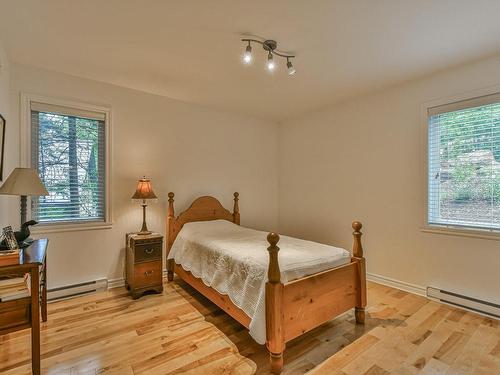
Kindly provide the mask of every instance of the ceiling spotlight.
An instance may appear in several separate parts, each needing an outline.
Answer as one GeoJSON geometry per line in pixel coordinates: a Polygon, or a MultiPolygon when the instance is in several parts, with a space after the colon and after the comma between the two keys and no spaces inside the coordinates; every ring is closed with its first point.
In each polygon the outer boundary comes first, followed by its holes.
{"type": "Polygon", "coordinates": [[[287,59],[287,70],[289,75],[294,75],[296,73],[296,69],[293,67],[292,63],[289,59],[288,57],[287,59]]]}
{"type": "Polygon", "coordinates": [[[250,42],[251,41],[249,41],[244,54],[243,56],[243,60],[245,64],[250,64],[252,60],[252,48],[250,42]]]}
{"type": "Polygon", "coordinates": [[[252,59],[252,52],[251,41],[262,45],[263,49],[268,52],[268,56],[266,66],[269,72],[273,72],[276,68],[276,63],[274,60],[274,55],[281,57],[286,58],[287,62],[286,64],[288,73],[290,75],[295,75],[296,71],[292,64],[291,59],[295,58],[295,56],[277,51],[277,42],[273,40],[267,40],[263,41],[254,39],[240,39],[244,42],[249,43],[246,47],[245,52],[243,56],[243,63],[247,64],[251,63],[252,59]]]}
{"type": "Polygon", "coordinates": [[[272,56],[271,50],[268,54],[267,69],[272,72],[275,68],[275,63],[273,59],[273,54],[272,56]]]}

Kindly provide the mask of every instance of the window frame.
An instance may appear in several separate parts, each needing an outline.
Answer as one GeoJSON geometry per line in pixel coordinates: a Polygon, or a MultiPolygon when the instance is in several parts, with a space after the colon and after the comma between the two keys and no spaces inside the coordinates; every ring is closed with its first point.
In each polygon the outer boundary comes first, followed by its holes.
{"type": "Polygon", "coordinates": [[[429,224],[429,158],[430,154],[429,145],[429,109],[436,107],[448,105],[458,102],[477,99],[484,96],[500,94],[500,85],[497,85],[447,97],[445,97],[422,103],[420,108],[421,128],[421,132],[420,136],[421,142],[421,178],[422,184],[421,193],[423,202],[421,216],[421,232],[447,235],[478,238],[493,240],[500,240],[500,230],[462,227],[456,226],[433,224],[429,224]]]}
{"type": "MultiPolygon", "coordinates": [[[[105,116],[105,172],[105,216],[103,222],[84,222],[44,223],[39,224],[32,229],[32,233],[46,233],[85,230],[108,229],[112,227],[112,201],[111,197],[112,185],[111,171],[112,149],[112,112],[110,107],[101,105],[86,103],[81,101],[56,98],[33,94],[25,93],[21,93],[21,125],[20,129],[21,147],[20,161],[21,166],[30,167],[37,167],[31,165],[31,103],[36,102],[50,105],[67,107],[78,110],[90,111],[103,113],[105,116]]],[[[28,196],[29,201],[27,215],[31,217],[31,200],[28,196]]]]}

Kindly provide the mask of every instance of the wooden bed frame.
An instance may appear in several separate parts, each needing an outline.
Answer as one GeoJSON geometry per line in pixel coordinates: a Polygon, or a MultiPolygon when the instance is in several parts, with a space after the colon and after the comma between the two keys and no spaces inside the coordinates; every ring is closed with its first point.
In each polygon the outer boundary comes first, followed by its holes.
{"type": "MultiPolygon", "coordinates": [[[[363,324],[365,319],[366,293],[366,278],[365,263],[361,241],[361,223],[356,221],[351,224],[354,231],[353,256],[348,264],[285,283],[281,283],[278,256],[278,248],[279,237],[278,233],[269,233],[267,239],[270,245],[267,249],[269,253],[268,281],[266,285],[266,346],[270,354],[271,372],[277,374],[281,372],[283,365],[283,354],[286,343],[355,307],[355,318],[357,323],[363,324]]],[[[168,235],[167,256],[177,235],[185,223],[223,219],[240,225],[240,216],[238,203],[239,194],[234,192],[234,208],[232,213],[223,207],[216,198],[209,196],[198,197],[186,211],[182,212],[178,217],[174,217],[174,193],[170,192],[168,202],[167,231],[168,235]]],[[[247,328],[249,328],[250,318],[226,296],[207,286],[200,280],[170,259],[167,264],[168,281],[172,281],[175,273],[185,281],[247,328]]]]}

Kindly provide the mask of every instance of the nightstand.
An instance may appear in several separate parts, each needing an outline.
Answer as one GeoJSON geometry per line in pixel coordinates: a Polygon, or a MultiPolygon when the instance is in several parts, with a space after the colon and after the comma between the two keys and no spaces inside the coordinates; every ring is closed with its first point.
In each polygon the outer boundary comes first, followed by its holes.
{"type": "Polygon", "coordinates": [[[135,299],[139,298],[144,292],[153,291],[159,293],[163,293],[163,251],[162,247],[163,237],[160,233],[154,233],[147,235],[140,235],[136,233],[128,233],[126,236],[126,280],[125,284],[131,295],[135,299]]]}

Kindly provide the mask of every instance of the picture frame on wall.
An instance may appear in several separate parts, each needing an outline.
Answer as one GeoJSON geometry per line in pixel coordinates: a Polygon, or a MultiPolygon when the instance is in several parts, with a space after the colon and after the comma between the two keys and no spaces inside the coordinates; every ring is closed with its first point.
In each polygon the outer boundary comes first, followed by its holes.
{"type": "Polygon", "coordinates": [[[4,117],[0,114],[0,181],[3,181],[4,158],[5,138],[5,133],[6,121],[4,117]]]}

